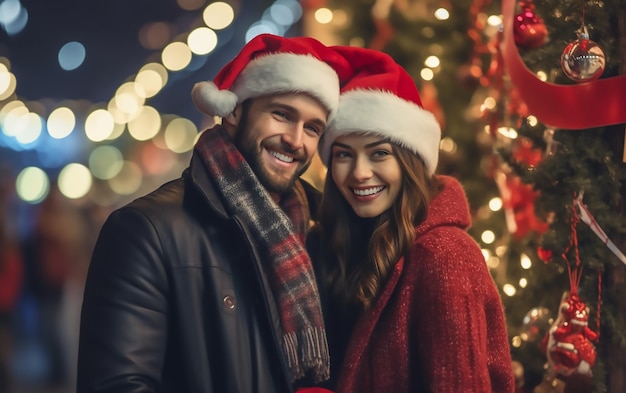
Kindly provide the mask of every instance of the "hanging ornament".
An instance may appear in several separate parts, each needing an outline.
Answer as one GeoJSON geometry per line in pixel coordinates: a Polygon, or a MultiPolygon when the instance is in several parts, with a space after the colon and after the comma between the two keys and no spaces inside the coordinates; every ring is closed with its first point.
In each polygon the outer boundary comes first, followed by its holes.
{"type": "MultiPolygon", "coordinates": [[[[596,358],[596,351],[594,343],[599,337],[598,333],[589,328],[589,309],[579,296],[578,290],[582,273],[582,268],[578,248],[577,226],[579,219],[575,201],[572,205],[572,215],[570,243],[562,255],[567,267],[570,286],[570,290],[563,293],[557,318],[542,341],[542,347],[547,358],[549,371],[559,377],[568,378],[574,375],[588,381],[591,377],[596,358]],[[575,265],[570,264],[567,256],[572,251],[575,257],[575,265]]],[[[599,332],[599,319],[600,296],[599,294],[597,322],[599,332]]]]}
{"type": "Polygon", "coordinates": [[[547,28],[542,18],[536,15],[532,1],[521,1],[520,4],[521,12],[515,15],[514,22],[514,39],[516,44],[521,47],[528,49],[532,49],[540,47],[547,41],[548,35],[547,28]]]}
{"type": "Polygon", "coordinates": [[[586,376],[591,376],[591,372],[596,360],[596,351],[593,341],[597,340],[598,335],[588,327],[589,309],[576,292],[565,292],[562,298],[557,319],[545,337],[545,348],[549,366],[557,374],[563,376],[569,376],[575,373],[586,376]]]}
{"type": "Polygon", "coordinates": [[[548,263],[549,263],[552,258],[552,250],[541,247],[538,247],[537,252],[537,254],[540,260],[547,264],[548,263]]]}
{"type": "Polygon", "coordinates": [[[585,25],[578,32],[578,39],[568,44],[563,51],[561,58],[561,66],[564,73],[568,78],[576,82],[586,82],[594,80],[600,77],[605,68],[605,56],[603,51],[596,42],[589,39],[589,35],[585,25]]]}

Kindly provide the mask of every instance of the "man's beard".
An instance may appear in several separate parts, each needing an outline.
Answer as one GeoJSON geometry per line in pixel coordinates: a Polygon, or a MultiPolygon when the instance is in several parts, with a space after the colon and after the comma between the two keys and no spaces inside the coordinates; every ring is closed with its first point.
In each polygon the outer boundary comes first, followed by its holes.
{"type": "MultiPolygon", "coordinates": [[[[292,189],[295,183],[311,164],[308,163],[295,172],[291,177],[287,179],[278,176],[268,170],[264,164],[262,157],[264,146],[256,146],[256,141],[251,137],[248,129],[247,122],[248,112],[249,106],[243,105],[242,117],[238,125],[235,136],[234,143],[248,163],[252,170],[256,175],[262,185],[266,188],[268,192],[282,194],[292,189]]],[[[291,153],[294,152],[285,145],[273,149],[276,150],[291,153]]]]}

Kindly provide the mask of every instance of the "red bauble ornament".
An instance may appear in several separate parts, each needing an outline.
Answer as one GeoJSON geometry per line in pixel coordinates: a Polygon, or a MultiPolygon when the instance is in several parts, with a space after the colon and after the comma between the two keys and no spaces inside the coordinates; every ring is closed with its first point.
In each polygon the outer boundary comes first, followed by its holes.
{"type": "Polygon", "coordinates": [[[589,309],[579,297],[576,292],[566,293],[562,297],[560,308],[560,314],[557,319],[544,338],[542,346],[545,351],[549,366],[557,375],[568,376],[575,374],[590,376],[596,359],[596,350],[593,342],[598,339],[598,334],[588,327],[589,309]]]}
{"type": "Polygon", "coordinates": [[[521,12],[515,15],[514,22],[514,39],[517,45],[524,48],[531,49],[540,47],[547,41],[548,33],[547,28],[543,20],[534,13],[534,5],[529,2],[521,2],[521,12]]]}
{"type": "Polygon", "coordinates": [[[583,28],[583,32],[579,34],[579,39],[572,42],[567,45],[564,50],[561,57],[561,66],[565,75],[572,80],[578,82],[587,82],[599,78],[605,69],[605,54],[596,42],[590,40],[585,28],[583,28]]]}
{"type": "Polygon", "coordinates": [[[539,259],[545,263],[549,263],[552,258],[552,252],[551,250],[540,247],[538,247],[537,252],[539,259]]]}

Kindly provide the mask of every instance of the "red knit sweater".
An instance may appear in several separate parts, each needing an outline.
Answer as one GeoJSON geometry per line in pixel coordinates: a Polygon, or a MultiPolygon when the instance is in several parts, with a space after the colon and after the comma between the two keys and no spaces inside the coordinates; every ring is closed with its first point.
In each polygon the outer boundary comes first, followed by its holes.
{"type": "Polygon", "coordinates": [[[431,204],[426,222],[416,228],[417,237],[408,260],[399,260],[379,298],[357,323],[347,350],[338,380],[336,393],[385,393],[424,392],[449,393],[508,393],[514,391],[514,381],[504,315],[500,297],[478,246],[465,230],[470,224],[468,205],[462,187],[453,177],[439,176],[444,186],[442,191],[431,204]]]}

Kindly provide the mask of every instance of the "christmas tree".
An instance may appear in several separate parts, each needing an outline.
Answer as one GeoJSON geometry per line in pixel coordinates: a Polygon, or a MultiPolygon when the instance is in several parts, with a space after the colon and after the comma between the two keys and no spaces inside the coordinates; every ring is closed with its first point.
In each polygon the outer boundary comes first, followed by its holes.
{"type": "Polygon", "coordinates": [[[626,322],[626,275],[625,164],[624,141],[626,114],[626,3],[622,0],[592,1],[554,0],[516,1],[461,0],[450,2],[395,0],[331,0],[314,4],[327,7],[349,22],[333,26],[345,44],[368,46],[389,53],[412,74],[424,98],[424,105],[436,114],[442,124],[443,136],[439,172],[459,177],[466,190],[475,220],[471,232],[484,250],[486,258],[503,297],[520,392],[626,392],[626,322]],[[562,322],[575,309],[587,324],[585,331],[574,331],[575,324],[562,322]],[[575,355],[559,353],[555,341],[564,341],[578,351],[575,355]],[[575,335],[582,340],[566,342],[575,335]]]}

